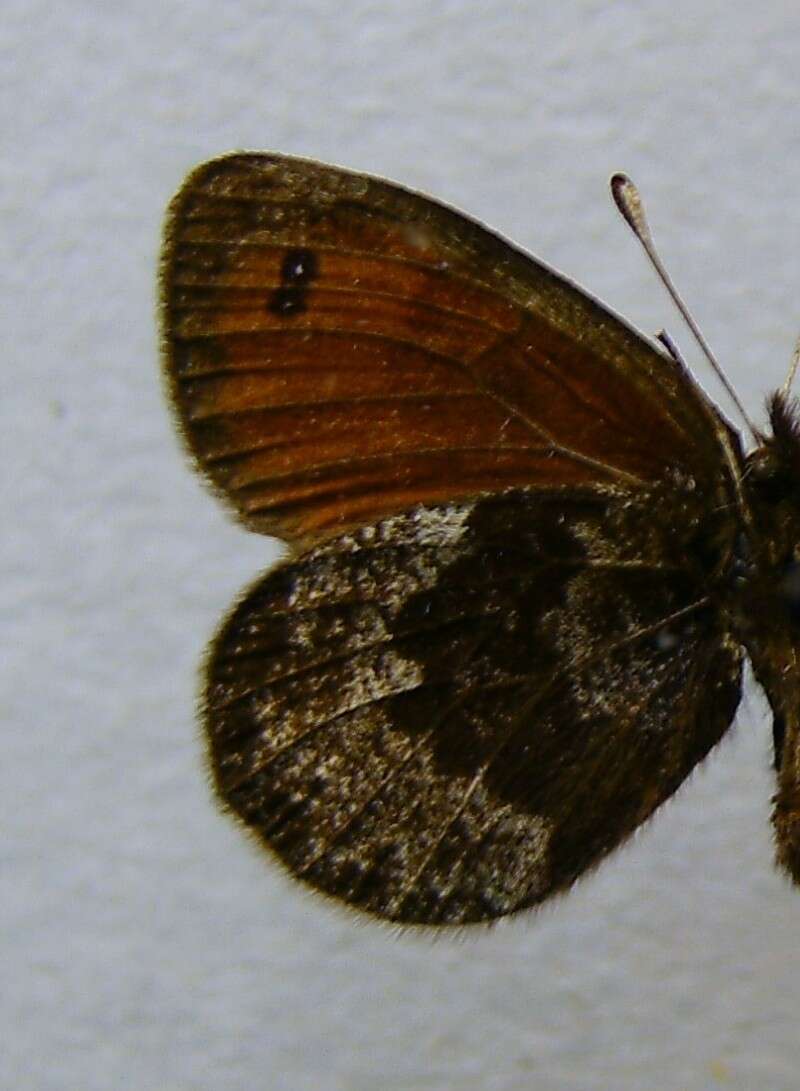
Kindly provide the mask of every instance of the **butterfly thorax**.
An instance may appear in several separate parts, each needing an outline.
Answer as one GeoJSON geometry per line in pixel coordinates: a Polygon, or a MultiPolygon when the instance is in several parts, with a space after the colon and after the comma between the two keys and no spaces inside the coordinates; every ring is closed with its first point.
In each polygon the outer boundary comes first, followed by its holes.
{"type": "Polygon", "coordinates": [[[739,598],[746,604],[750,627],[758,628],[758,618],[763,619],[767,610],[771,624],[778,633],[800,637],[800,420],[797,406],[788,402],[782,394],[775,394],[768,405],[773,434],[762,437],[762,443],[747,457],[743,481],[745,498],[750,509],[753,532],[741,534],[737,547],[737,557],[740,567],[740,583],[739,598]]]}

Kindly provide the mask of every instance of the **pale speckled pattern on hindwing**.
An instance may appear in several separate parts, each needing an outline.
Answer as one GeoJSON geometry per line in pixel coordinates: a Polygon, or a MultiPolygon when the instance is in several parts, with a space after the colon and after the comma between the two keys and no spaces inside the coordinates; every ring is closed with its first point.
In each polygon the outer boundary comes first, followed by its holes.
{"type": "Polygon", "coordinates": [[[217,787],[229,806],[281,857],[293,873],[320,889],[380,916],[409,923],[464,923],[495,918],[543,900],[602,858],[667,798],[727,729],[739,698],[740,651],[712,608],[698,608],[667,626],[658,623],[702,598],[710,558],[692,554],[695,532],[690,511],[664,542],[664,522],[647,518],[657,495],[636,497],[610,490],[516,491],[470,503],[416,509],[334,540],[265,576],[234,611],[217,639],[208,671],[207,720],[217,787]]]}

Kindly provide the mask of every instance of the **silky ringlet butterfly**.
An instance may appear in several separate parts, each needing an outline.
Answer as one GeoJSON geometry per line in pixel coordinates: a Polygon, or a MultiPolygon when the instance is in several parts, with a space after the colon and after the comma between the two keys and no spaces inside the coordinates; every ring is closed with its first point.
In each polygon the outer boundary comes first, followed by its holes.
{"type": "Polygon", "coordinates": [[[273,154],[231,154],[192,171],[169,208],[161,272],[163,343],[173,407],[196,464],[248,529],[284,538],[293,554],[250,587],[224,623],[209,652],[203,712],[215,785],[222,800],[298,878],[330,896],[392,922],[434,924],[485,922],[535,905],[566,888],[630,835],[680,784],[729,728],[739,702],[744,649],[773,709],[776,788],[773,816],[779,863],[800,882],[800,420],[785,393],[769,399],[770,429],[745,456],[740,438],[693,380],[677,354],[645,339],[566,280],[467,217],[391,183],[315,162],[273,154]]]}

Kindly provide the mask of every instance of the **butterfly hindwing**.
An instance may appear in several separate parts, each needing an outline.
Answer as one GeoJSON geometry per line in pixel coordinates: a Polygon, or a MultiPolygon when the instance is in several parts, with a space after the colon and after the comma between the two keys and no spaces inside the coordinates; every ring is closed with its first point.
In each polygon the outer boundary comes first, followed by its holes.
{"type": "Polygon", "coordinates": [[[675,789],[728,728],[739,698],[740,651],[703,595],[704,555],[693,553],[691,521],[668,541],[647,514],[664,498],[652,493],[633,499],[624,489],[516,490],[471,502],[419,507],[323,544],[257,582],[224,625],[209,658],[206,715],[215,780],[221,797],[286,864],[293,874],[327,893],[381,917],[406,923],[464,923],[487,920],[536,904],[570,883],[628,836],[675,789]]]}

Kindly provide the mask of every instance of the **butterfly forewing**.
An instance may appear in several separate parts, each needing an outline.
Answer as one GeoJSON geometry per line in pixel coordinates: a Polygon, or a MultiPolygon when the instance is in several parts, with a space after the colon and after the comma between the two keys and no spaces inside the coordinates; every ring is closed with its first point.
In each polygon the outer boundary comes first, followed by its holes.
{"type": "Polygon", "coordinates": [[[188,442],[203,468],[249,525],[307,545],[413,505],[467,497],[520,485],[643,483],[675,473],[708,481],[719,472],[719,449],[701,396],[679,366],[566,281],[477,224],[433,201],[379,180],[302,160],[244,153],[213,161],[193,172],[171,206],[162,275],[164,336],[173,394],[188,442]]]}
{"type": "Polygon", "coordinates": [[[738,529],[731,473],[740,457],[738,442],[683,369],[574,286],[459,213],[389,183],[316,163],[273,155],[237,154],[193,171],[170,208],[162,270],[163,336],[173,399],[187,441],[201,468],[248,526],[286,538],[296,557],[255,584],[226,621],[209,655],[205,716],[216,786],[224,801],[303,881],[387,920],[431,923],[486,921],[537,903],[572,882],[630,834],[678,786],[730,724],[739,696],[740,652],[719,587],[734,562],[738,529]]]}

